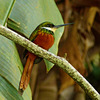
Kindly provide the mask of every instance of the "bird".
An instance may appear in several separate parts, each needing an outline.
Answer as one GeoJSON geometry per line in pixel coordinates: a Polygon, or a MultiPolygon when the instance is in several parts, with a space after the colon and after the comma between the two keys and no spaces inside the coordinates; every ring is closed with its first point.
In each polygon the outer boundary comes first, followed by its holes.
{"type": "MultiPolygon", "coordinates": [[[[36,27],[36,28],[32,33],[29,38],[30,42],[31,41],[42,48],[46,50],[49,50],[52,46],[54,44],[55,38],[55,31],[59,28],[64,26],[73,24],[74,23],[70,23],[59,25],[54,25],[53,23],[49,22],[45,21],[47,22],[43,22],[36,27]]],[[[19,85],[19,89],[22,91],[24,91],[27,87],[29,83],[32,70],[33,66],[34,62],[35,64],[36,59],[39,59],[39,57],[32,53],[26,50],[25,51],[24,55],[26,58],[26,62],[21,78],[19,85]]]]}

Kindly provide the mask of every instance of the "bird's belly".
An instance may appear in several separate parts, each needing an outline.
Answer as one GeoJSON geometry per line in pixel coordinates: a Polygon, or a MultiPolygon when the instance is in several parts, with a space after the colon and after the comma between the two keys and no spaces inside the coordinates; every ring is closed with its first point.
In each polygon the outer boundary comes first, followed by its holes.
{"type": "Polygon", "coordinates": [[[33,42],[39,46],[47,50],[50,48],[51,48],[51,47],[54,43],[54,39],[53,35],[49,34],[39,34],[33,42]]]}

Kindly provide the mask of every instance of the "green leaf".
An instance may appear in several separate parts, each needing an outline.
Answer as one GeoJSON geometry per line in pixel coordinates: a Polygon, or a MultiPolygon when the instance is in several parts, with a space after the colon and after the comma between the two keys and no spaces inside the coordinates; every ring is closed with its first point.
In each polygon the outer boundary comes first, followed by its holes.
{"type": "MultiPolygon", "coordinates": [[[[22,68],[22,64],[19,57],[15,44],[10,40],[2,36],[0,36],[0,76],[4,77],[12,86],[13,87],[18,91],[19,84],[21,76],[22,68]]],[[[24,93],[23,96],[24,100],[31,100],[31,92],[29,88],[27,88],[24,93]]],[[[19,92],[17,92],[16,96],[18,93],[19,92]]]]}
{"type": "MultiPolygon", "coordinates": [[[[18,89],[21,76],[22,68],[22,64],[19,57],[18,52],[16,48],[15,43],[8,39],[0,35],[0,100],[7,100],[5,99],[10,100],[15,100],[16,97],[16,100],[30,100],[32,99],[30,88],[28,87],[25,91],[23,95],[24,96],[20,96],[18,92],[18,89]]],[[[2,0],[2,1],[0,0],[0,24],[4,25],[6,22],[8,16],[14,3],[14,1],[12,0],[2,0]]]]}
{"type": "Polygon", "coordinates": [[[0,100],[7,100],[3,95],[0,91],[0,100]]]}
{"type": "MultiPolygon", "coordinates": [[[[11,14],[8,21],[8,27],[12,28],[14,30],[23,34],[27,37],[29,37],[33,30],[41,23],[45,21],[49,21],[53,23],[58,25],[59,24],[63,24],[63,21],[60,13],[54,1],[55,0],[16,0],[16,2],[11,14]]],[[[49,51],[55,54],[57,54],[58,50],[58,44],[63,32],[64,28],[61,28],[57,30],[55,34],[55,42],[53,46],[49,51]]],[[[46,60],[45,59],[46,66],[47,64],[47,69],[48,71],[52,68],[53,64],[49,62],[46,60]]]]}
{"type": "Polygon", "coordinates": [[[23,98],[19,95],[21,94],[18,94],[17,90],[13,87],[12,86],[12,85],[3,78],[0,76],[0,94],[2,95],[0,100],[6,100],[4,99],[9,100],[23,100],[23,98]]]}
{"type": "Polygon", "coordinates": [[[14,3],[14,0],[0,0],[0,24],[4,25],[6,22],[8,16],[14,3]]]}

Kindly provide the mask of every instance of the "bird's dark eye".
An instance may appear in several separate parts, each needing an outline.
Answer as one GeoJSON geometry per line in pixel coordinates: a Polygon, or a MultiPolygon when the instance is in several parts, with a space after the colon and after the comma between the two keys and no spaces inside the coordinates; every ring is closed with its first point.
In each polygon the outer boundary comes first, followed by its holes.
{"type": "Polygon", "coordinates": [[[51,27],[50,23],[49,25],[48,23],[47,27],[51,27]]]}
{"type": "Polygon", "coordinates": [[[48,24],[47,27],[53,27],[55,25],[51,24],[48,24]]]}

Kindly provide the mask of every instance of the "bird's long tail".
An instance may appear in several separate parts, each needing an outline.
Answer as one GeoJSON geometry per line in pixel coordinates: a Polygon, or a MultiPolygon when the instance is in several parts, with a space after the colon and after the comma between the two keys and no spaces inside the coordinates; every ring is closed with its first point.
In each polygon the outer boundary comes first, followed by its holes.
{"type": "Polygon", "coordinates": [[[30,78],[33,66],[34,61],[36,57],[35,55],[29,52],[28,53],[28,57],[24,68],[20,82],[19,87],[19,89],[23,91],[27,88],[30,78]]]}

